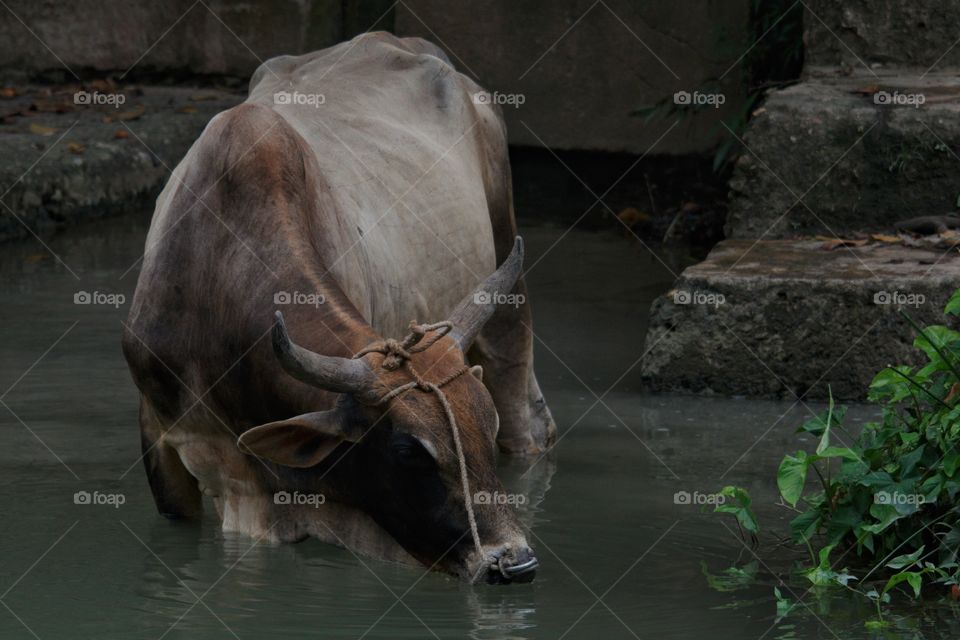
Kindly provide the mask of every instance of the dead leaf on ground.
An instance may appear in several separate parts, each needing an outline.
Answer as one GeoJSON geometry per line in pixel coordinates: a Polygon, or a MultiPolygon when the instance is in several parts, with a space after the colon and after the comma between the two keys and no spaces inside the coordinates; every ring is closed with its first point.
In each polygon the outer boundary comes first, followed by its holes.
{"type": "Polygon", "coordinates": [[[816,239],[822,241],[821,249],[829,250],[833,250],[839,247],[858,247],[863,246],[868,243],[868,238],[856,239],[851,239],[833,238],[822,236],[816,236],[816,239]]]}
{"type": "Polygon", "coordinates": [[[75,154],[82,154],[85,149],[85,145],[75,141],[72,141],[67,143],[66,147],[69,152],[75,154]]]}
{"type": "Polygon", "coordinates": [[[862,87],[857,88],[851,91],[851,93],[862,95],[872,95],[878,93],[881,89],[880,85],[873,84],[862,87]]]}
{"type": "Polygon", "coordinates": [[[10,99],[15,98],[18,94],[17,90],[12,87],[4,87],[0,89],[0,98],[5,99],[10,99]]]}
{"type": "Polygon", "coordinates": [[[25,256],[24,260],[27,262],[34,263],[43,261],[49,259],[49,256],[46,254],[33,254],[25,256]]]}
{"type": "Polygon", "coordinates": [[[193,114],[198,113],[198,109],[195,107],[189,105],[185,105],[177,109],[177,112],[182,113],[189,114],[193,114]]]}
{"type": "Polygon", "coordinates": [[[56,133],[58,131],[54,128],[50,127],[36,123],[31,123],[29,127],[29,132],[39,135],[50,136],[56,133]]]}
{"type": "Polygon", "coordinates": [[[878,242],[889,243],[900,243],[901,241],[900,236],[887,235],[883,234],[872,234],[870,238],[878,242]]]}
{"type": "Polygon", "coordinates": [[[650,218],[649,214],[640,211],[633,207],[626,207],[617,214],[617,218],[627,227],[631,227],[639,223],[649,220],[650,218]]]}
{"type": "Polygon", "coordinates": [[[144,115],[146,109],[141,105],[136,106],[138,107],[124,111],[119,112],[113,115],[106,115],[103,120],[105,123],[109,123],[117,121],[130,121],[138,119],[144,115]]]}
{"type": "Polygon", "coordinates": [[[125,129],[118,129],[114,132],[113,137],[117,139],[125,139],[129,137],[129,132],[125,129]]]}
{"type": "Polygon", "coordinates": [[[952,229],[948,229],[938,234],[941,239],[946,241],[949,243],[956,243],[960,242],[960,235],[957,231],[952,229]]]}
{"type": "Polygon", "coordinates": [[[41,98],[35,100],[30,104],[29,109],[40,113],[64,113],[76,110],[76,104],[71,100],[64,98],[41,98]]]}

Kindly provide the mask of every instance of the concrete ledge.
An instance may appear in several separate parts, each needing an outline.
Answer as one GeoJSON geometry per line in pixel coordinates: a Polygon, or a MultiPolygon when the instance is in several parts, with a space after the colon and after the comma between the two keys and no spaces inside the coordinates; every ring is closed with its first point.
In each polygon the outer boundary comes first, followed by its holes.
{"type": "Polygon", "coordinates": [[[915,216],[941,214],[954,210],[960,190],[960,78],[953,74],[931,74],[922,79],[906,69],[900,73],[880,72],[879,78],[868,74],[844,77],[811,77],[808,81],[770,94],[762,108],[756,111],[744,139],[747,149],[739,160],[731,181],[731,199],[726,232],[729,238],[784,238],[799,235],[842,235],[858,230],[889,230],[896,221],[915,216]]]}
{"type": "Polygon", "coordinates": [[[0,131],[4,160],[0,170],[0,242],[35,235],[42,237],[76,222],[150,208],[173,168],[215,114],[242,101],[241,94],[197,88],[146,87],[125,92],[123,105],[74,105],[73,93],[78,87],[28,89],[20,96],[0,101],[0,113],[5,115],[0,131]]]}
{"type": "Polygon", "coordinates": [[[807,0],[804,21],[805,58],[808,65],[842,65],[847,68],[860,68],[863,64],[893,66],[918,66],[925,70],[934,65],[940,70],[960,64],[960,51],[956,46],[956,25],[960,17],[960,4],[938,0],[807,0]]]}
{"type": "Polygon", "coordinates": [[[911,346],[914,333],[897,311],[906,311],[921,325],[946,323],[941,311],[952,292],[960,286],[960,254],[883,244],[825,250],[820,240],[776,241],[728,240],[716,246],[705,261],[684,270],[672,292],[654,302],[641,370],[645,383],[654,390],[750,396],[825,398],[830,384],[835,398],[846,400],[863,399],[874,375],[887,364],[916,363],[922,356],[911,346]],[[883,302],[892,298],[901,304],[883,302]]]}

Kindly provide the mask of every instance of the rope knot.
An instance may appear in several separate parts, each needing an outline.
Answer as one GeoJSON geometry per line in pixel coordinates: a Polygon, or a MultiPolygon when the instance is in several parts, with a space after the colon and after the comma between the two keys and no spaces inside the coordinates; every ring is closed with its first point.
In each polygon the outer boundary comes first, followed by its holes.
{"type": "Polygon", "coordinates": [[[382,344],[382,349],[380,352],[386,354],[382,364],[383,368],[389,371],[393,371],[403,366],[406,360],[410,358],[411,354],[405,346],[405,344],[391,338],[386,340],[382,344]]]}

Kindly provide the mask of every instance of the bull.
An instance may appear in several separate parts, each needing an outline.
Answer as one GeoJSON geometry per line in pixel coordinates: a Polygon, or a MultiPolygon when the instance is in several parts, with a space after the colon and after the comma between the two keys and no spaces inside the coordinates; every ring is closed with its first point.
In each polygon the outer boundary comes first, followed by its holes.
{"type": "Polygon", "coordinates": [[[505,494],[495,472],[496,452],[537,455],[553,443],[556,430],[533,371],[531,316],[522,275],[523,246],[516,233],[504,121],[475,82],[457,72],[440,49],[423,40],[373,32],[316,53],[270,59],[252,77],[247,101],[214,117],[177,167],[157,200],[122,347],[140,396],[140,427],[144,466],[158,511],[171,518],[195,518],[202,512],[202,495],[211,497],[223,529],[269,540],[294,542],[311,536],[375,557],[421,564],[474,581],[508,582],[532,580],[538,563],[512,505],[488,497],[505,494]]]}

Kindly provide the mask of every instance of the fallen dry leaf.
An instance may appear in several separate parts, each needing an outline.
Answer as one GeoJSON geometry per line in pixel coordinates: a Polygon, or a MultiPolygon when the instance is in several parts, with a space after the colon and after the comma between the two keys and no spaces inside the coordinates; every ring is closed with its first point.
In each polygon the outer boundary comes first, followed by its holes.
{"type": "Polygon", "coordinates": [[[188,105],[186,105],[177,109],[177,112],[182,113],[189,114],[193,114],[198,112],[198,108],[188,105]]]}
{"type": "Polygon", "coordinates": [[[4,87],[0,89],[0,98],[5,99],[10,99],[16,97],[18,94],[16,89],[11,87],[4,87]]]}
{"type": "Polygon", "coordinates": [[[649,214],[642,212],[632,207],[628,207],[617,213],[617,218],[628,227],[631,227],[641,222],[647,221],[650,217],[649,214]]]}
{"type": "Polygon", "coordinates": [[[66,147],[69,152],[75,154],[81,154],[85,151],[85,146],[78,142],[72,141],[67,143],[66,147]]]}
{"type": "Polygon", "coordinates": [[[875,84],[869,85],[852,90],[851,93],[863,95],[871,95],[875,94],[880,91],[880,86],[875,84]]]}
{"type": "Polygon", "coordinates": [[[900,243],[902,239],[898,236],[896,236],[881,234],[872,234],[871,238],[879,242],[890,243],[900,243]]]}
{"type": "Polygon", "coordinates": [[[129,121],[138,119],[144,115],[146,109],[141,105],[129,110],[120,112],[113,116],[113,119],[117,121],[129,121]]]}
{"type": "Polygon", "coordinates": [[[41,113],[64,113],[74,111],[76,107],[72,100],[65,97],[55,99],[52,98],[48,99],[43,98],[34,100],[30,105],[28,109],[41,113]]]}
{"type": "Polygon", "coordinates": [[[30,132],[39,135],[50,136],[56,133],[57,130],[51,127],[45,126],[38,123],[31,123],[29,127],[30,132]]]}
{"type": "Polygon", "coordinates": [[[125,139],[129,137],[129,132],[124,129],[118,129],[114,132],[113,137],[117,139],[125,139]]]}
{"type": "Polygon", "coordinates": [[[816,236],[816,240],[820,240],[824,243],[820,247],[826,250],[833,250],[839,247],[857,247],[865,245],[868,240],[867,238],[859,239],[853,239],[831,238],[823,236],[816,236]]]}

